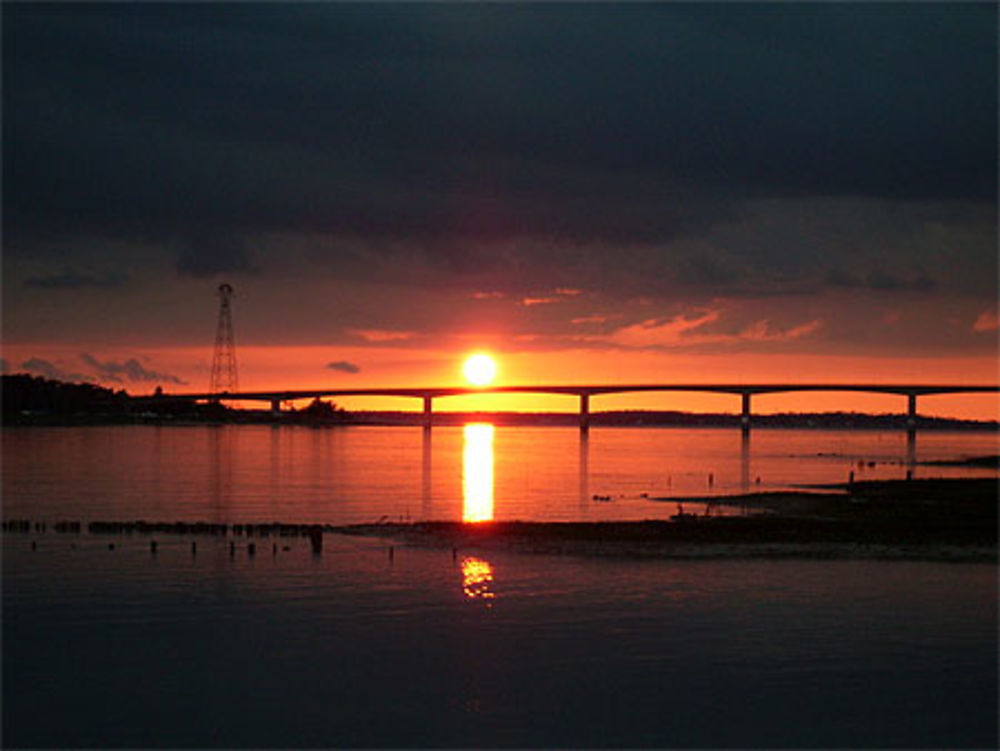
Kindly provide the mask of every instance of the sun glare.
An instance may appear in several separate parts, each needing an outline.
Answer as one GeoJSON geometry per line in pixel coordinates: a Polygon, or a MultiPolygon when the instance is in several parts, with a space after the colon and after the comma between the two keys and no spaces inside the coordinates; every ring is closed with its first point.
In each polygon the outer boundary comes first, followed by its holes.
{"type": "Polygon", "coordinates": [[[470,355],[464,362],[463,367],[463,372],[464,376],[469,383],[475,386],[486,386],[492,383],[497,373],[497,366],[495,361],[490,355],[482,353],[470,355]]]}

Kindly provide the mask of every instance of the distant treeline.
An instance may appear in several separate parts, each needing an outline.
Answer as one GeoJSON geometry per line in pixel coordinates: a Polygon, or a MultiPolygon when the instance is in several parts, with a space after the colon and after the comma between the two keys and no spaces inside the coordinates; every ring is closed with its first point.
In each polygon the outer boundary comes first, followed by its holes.
{"type": "Polygon", "coordinates": [[[5,423],[73,422],[134,421],[145,416],[182,416],[196,419],[215,418],[230,412],[229,408],[219,404],[198,404],[190,400],[165,398],[161,401],[135,402],[124,389],[115,390],[88,383],[70,383],[27,374],[3,374],[2,379],[2,412],[5,423]]]}
{"type": "Polygon", "coordinates": [[[125,414],[128,410],[129,396],[124,390],[115,391],[89,383],[68,383],[27,374],[6,375],[2,376],[2,409],[4,416],[19,415],[25,412],[36,412],[63,415],[81,413],[125,414]]]}
{"type": "MultiPolygon", "coordinates": [[[[751,415],[751,425],[757,427],[873,429],[905,429],[907,425],[907,415],[901,413],[875,414],[839,411],[819,413],[786,413],[751,415]]],[[[591,419],[592,424],[618,425],[657,424],[687,426],[736,426],[740,424],[740,416],[735,414],[713,413],[696,414],[672,411],[668,412],[650,412],[616,411],[594,414],[591,419]]],[[[921,429],[953,429],[970,428],[999,429],[1000,425],[997,421],[982,421],[923,416],[917,416],[915,425],[921,429]]]]}
{"type": "MultiPolygon", "coordinates": [[[[824,413],[786,413],[751,416],[751,425],[755,428],[882,429],[906,429],[908,417],[904,414],[872,414],[849,412],[828,412],[824,413]]],[[[589,412],[590,426],[619,426],[738,427],[741,423],[740,415],[725,413],[693,413],[677,411],[633,411],[589,412]]],[[[497,425],[529,425],[575,426],[579,424],[579,414],[573,413],[462,412],[440,412],[433,415],[434,425],[460,425],[468,422],[487,421],[497,425]]],[[[999,422],[917,416],[916,425],[919,429],[957,430],[961,429],[1000,430],[999,422]]],[[[352,412],[352,421],[358,423],[412,425],[422,424],[423,415],[417,412],[385,411],[352,412]]]]}
{"type": "MultiPolygon", "coordinates": [[[[159,397],[134,399],[123,389],[117,391],[89,383],[69,383],[27,374],[3,374],[2,379],[2,410],[4,422],[8,424],[73,424],[166,421],[225,422],[260,422],[274,419],[268,412],[234,409],[220,403],[207,403],[164,395],[159,397]]],[[[333,403],[316,399],[305,408],[283,412],[280,419],[284,422],[315,424],[341,423],[350,421],[350,414],[333,403]]]]}

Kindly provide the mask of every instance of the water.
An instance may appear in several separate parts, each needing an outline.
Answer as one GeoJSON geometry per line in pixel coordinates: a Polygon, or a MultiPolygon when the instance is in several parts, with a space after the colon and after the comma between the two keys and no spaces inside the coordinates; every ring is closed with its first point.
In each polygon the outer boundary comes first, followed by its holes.
{"type": "Polygon", "coordinates": [[[230,557],[223,544],[204,541],[194,557],[183,544],[166,541],[157,556],[127,539],[111,552],[103,541],[84,536],[76,549],[50,538],[33,553],[21,538],[8,539],[4,553],[4,745],[178,747],[390,746],[917,747],[996,746],[996,578],[993,566],[835,561],[772,561],[644,562],[469,552],[453,561],[450,551],[403,548],[389,561],[383,542],[331,537],[319,559],[295,542],[289,551],[230,557]]]}
{"type": "MultiPolygon", "coordinates": [[[[864,561],[630,560],[403,547],[381,540],[327,535],[322,556],[313,555],[306,539],[259,540],[252,556],[243,537],[231,556],[227,539],[210,538],[160,537],[156,555],[145,537],[47,534],[3,536],[3,734],[5,747],[565,747],[997,747],[997,570],[994,565],[864,561]]],[[[838,480],[851,468],[862,477],[905,474],[906,438],[890,434],[757,431],[747,452],[730,430],[593,430],[585,445],[572,429],[435,429],[428,444],[420,428],[278,429],[246,426],[223,429],[130,427],[4,430],[4,518],[88,519],[369,521],[383,515],[444,518],[632,518],[670,514],[675,505],[640,497],[664,492],[705,494],[709,471],[717,493],[762,476],[762,486],[838,480]]],[[[917,459],[995,453],[995,435],[925,435],[918,438],[917,459]]],[[[915,465],[917,474],[943,471],[915,465]]]]}
{"type": "Polygon", "coordinates": [[[746,444],[737,430],[720,429],[595,428],[584,441],[576,428],[467,427],[343,427],[324,429],[258,426],[188,427],[112,426],[108,427],[4,429],[3,516],[41,520],[115,520],[331,523],[371,522],[380,519],[473,519],[586,520],[664,518],[676,512],[676,505],[650,499],[660,497],[720,495],[817,483],[845,482],[852,471],[857,479],[905,478],[908,469],[916,476],[997,476],[992,470],[911,465],[907,461],[937,460],[1000,453],[996,433],[921,433],[911,457],[903,432],[758,430],[746,444]]]}

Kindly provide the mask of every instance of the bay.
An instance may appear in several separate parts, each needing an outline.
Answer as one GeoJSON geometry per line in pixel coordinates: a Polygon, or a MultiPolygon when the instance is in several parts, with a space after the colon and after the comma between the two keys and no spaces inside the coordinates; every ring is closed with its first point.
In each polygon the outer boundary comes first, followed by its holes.
{"type": "MultiPolygon", "coordinates": [[[[154,553],[148,535],[61,534],[49,531],[3,535],[3,731],[5,747],[769,747],[996,747],[997,567],[990,563],[847,560],[638,560],[486,550],[403,547],[389,540],[327,535],[320,555],[301,537],[250,540],[242,537],[160,536],[154,553]]],[[[123,426],[3,429],[3,518],[96,520],[362,522],[384,518],[610,519],[666,517],[676,509],[659,495],[698,496],[809,483],[902,476],[995,476],[995,471],[924,465],[919,461],[996,453],[995,434],[921,434],[912,452],[902,434],[817,431],[756,431],[746,445],[736,430],[593,429],[585,441],[574,428],[360,428],[123,426]]]]}
{"type": "Polygon", "coordinates": [[[996,470],[921,465],[922,460],[946,460],[1000,453],[996,432],[921,433],[912,452],[902,431],[757,430],[747,442],[732,429],[622,428],[592,429],[585,439],[576,428],[464,426],[432,428],[355,426],[312,429],[298,426],[243,425],[239,426],[108,426],[3,429],[3,516],[39,520],[114,520],[325,523],[340,524],[392,520],[520,519],[545,521],[665,518],[676,511],[675,504],[651,500],[665,497],[712,496],[856,479],[956,476],[996,476],[996,470]]]}

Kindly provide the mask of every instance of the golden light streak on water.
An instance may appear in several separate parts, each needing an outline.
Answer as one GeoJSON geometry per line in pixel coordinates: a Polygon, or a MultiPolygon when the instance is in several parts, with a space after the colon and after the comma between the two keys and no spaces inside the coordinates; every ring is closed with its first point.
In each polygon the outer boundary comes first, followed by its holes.
{"type": "Polygon", "coordinates": [[[477,522],[493,520],[494,494],[494,456],[493,449],[494,425],[485,423],[472,423],[464,425],[463,465],[463,522],[477,522]]]}
{"type": "Polygon", "coordinates": [[[475,557],[466,557],[462,559],[463,591],[469,599],[477,599],[490,600],[495,599],[495,594],[490,588],[493,581],[493,568],[489,562],[475,557]]]}

